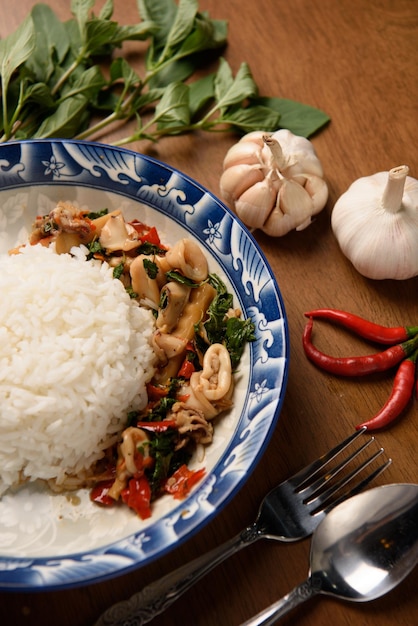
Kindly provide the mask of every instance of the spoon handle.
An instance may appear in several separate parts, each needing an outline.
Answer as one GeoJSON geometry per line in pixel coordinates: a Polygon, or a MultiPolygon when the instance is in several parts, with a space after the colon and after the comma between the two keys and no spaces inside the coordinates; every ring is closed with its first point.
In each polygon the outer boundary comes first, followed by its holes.
{"type": "Polygon", "coordinates": [[[297,586],[285,596],[268,607],[241,625],[242,626],[270,626],[276,623],[278,619],[282,617],[299,605],[319,593],[320,593],[320,586],[315,585],[309,577],[307,580],[297,586]]]}
{"type": "Polygon", "coordinates": [[[256,541],[262,536],[256,522],[239,534],[217,547],[144,587],[141,591],[134,594],[128,599],[115,604],[105,611],[94,626],[124,626],[128,623],[140,626],[146,624],[169,607],[184,593],[216,566],[245,547],[256,541]]]}

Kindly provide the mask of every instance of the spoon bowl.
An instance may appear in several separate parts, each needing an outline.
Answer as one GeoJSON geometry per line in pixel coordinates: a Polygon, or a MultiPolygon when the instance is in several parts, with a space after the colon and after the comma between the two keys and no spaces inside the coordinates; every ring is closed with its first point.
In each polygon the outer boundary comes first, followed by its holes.
{"type": "Polygon", "coordinates": [[[387,593],[404,579],[418,562],[418,485],[410,484],[397,484],[374,488],[344,502],[333,510],[319,526],[313,537],[311,553],[310,577],[314,585],[320,584],[320,591],[342,598],[362,602],[373,600],[387,593]]]}
{"type": "Polygon", "coordinates": [[[373,600],[387,593],[400,583],[418,563],[418,484],[405,483],[381,486],[359,494],[341,503],[332,510],[319,525],[313,535],[310,556],[310,568],[307,580],[296,587],[286,596],[246,622],[241,626],[267,626],[273,624],[280,618],[301,603],[318,594],[325,594],[351,601],[364,602],[373,600]]]}

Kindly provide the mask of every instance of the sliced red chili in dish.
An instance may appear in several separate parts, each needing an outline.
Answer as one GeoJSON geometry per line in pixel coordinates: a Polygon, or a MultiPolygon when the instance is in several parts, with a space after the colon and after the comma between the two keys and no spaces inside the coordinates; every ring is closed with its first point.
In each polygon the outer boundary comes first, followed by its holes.
{"type": "Polygon", "coordinates": [[[115,504],[115,500],[111,497],[108,494],[111,487],[113,485],[114,479],[109,480],[100,481],[91,489],[90,496],[91,501],[92,501],[105,506],[110,506],[115,504]]]}
{"type": "Polygon", "coordinates": [[[128,483],[128,487],[121,492],[122,501],[130,507],[133,510],[143,519],[148,519],[151,515],[151,508],[150,504],[151,498],[151,490],[148,479],[144,475],[137,477],[132,477],[128,483]]]}
{"type": "Polygon", "coordinates": [[[176,499],[182,499],[186,497],[194,485],[204,476],[205,472],[204,468],[197,470],[191,470],[184,464],[169,478],[167,480],[165,486],[165,491],[171,494],[176,499]]]}
{"type": "Polygon", "coordinates": [[[140,236],[140,238],[141,242],[145,243],[146,242],[154,245],[159,247],[161,244],[157,229],[155,227],[151,227],[149,231],[140,236]]]}
{"type": "Polygon", "coordinates": [[[176,428],[178,423],[174,420],[163,420],[161,421],[142,421],[137,423],[137,427],[142,429],[148,431],[159,433],[165,432],[171,428],[176,428]]]}

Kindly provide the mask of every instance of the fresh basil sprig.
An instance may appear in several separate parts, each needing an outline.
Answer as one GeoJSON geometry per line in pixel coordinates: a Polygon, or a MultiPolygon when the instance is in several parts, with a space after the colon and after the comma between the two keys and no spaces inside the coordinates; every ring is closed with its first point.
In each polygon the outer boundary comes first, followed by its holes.
{"type": "Polygon", "coordinates": [[[47,4],[37,4],[15,32],[0,41],[1,116],[0,121],[0,140],[59,137],[84,139],[97,138],[112,124],[136,120],[136,128],[116,144],[121,145],[145,139],[155,141],[161,137],[199,130],[210,131],[233,130],[242,133],[260,129],[271,132],[283,126],[307,138],[330,120],[322,111],[293,101],[270,97],[259,98],[257,86],[247,63],[243,63],[234,76],[226,60],[220,57],[218,71],[198,78],[193,75],[206,66],[209,50],[219,55],[227,41],[227,21],[211,19],[207,12],[200,12],[197,0],[137,0],[140,21],[136,24],[124,26],[112,20],[114,0],[107,0],[97,16],[93,12],[95,0],[71,0],[73,18],[63,23],[47,4]],[[128,41],[148,41],[144,62],[143,75],[139,75],[126,58],[113,52],[128,41]]]}

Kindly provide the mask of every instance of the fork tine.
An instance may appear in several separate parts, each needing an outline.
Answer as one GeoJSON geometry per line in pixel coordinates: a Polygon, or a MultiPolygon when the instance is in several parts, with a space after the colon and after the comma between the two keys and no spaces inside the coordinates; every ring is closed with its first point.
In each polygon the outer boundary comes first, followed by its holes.
{"type": "Polygon", "coordinates": [[[311,479],[331,461],[366,431],[365,426],[364,428],[354,432],[354,433],[341,442],[331,450],[324,454],[294,475],[288,482],[293,485],[295,489],[301,489],[306,482],[311,479]]]}
{"type": "MultiPolygon", "coordinates": [[[[310,514],[315,514],[316,511],[325,510],[326,506],[333,496],[352,481],[357,476],[377,458],[384,453],[384,449],[381,448],[354,469],[346,476],[316,496],[314,494],[308,498],[305,502],[309,507],[314,507],[310,514]]],[[[365,478],[359,483],[352,487],[352,491],[356,493],[366,486],[375,476],[380,474],[390,463],[392,459],[390,459],[381,466],[375,470],[372,474],[365,478]]],[[[340,500],[347,498],[348,494],[345,492],[340,496],[340,500]]],[[[336,505],[336,500],[333,500],[332,507],[336,505]]]]}
{"type": "Polygon", "coordinates": [[[328,483],[344,469],[353,460],[371,444],[376,440],[373,436],[363,444],[337,466],[327,472],[312,483],[310,483],[306,486],[302,485],[296,490],[304,496],[304,503],[309,502],[318,491],[328,483]]]}
{"type": "Polygon", "coordinates": [[[353,496],[362,491],[378,476],[392,463],[392,459],[390,458],[374,470],[371,474],[366,477],[359,483],[355,486],[348,492],[344,493],[338,498],[336,499],[324,509],[325,514],[332,508],[333,508],[341,502],[352,496],[353,496]]]}

